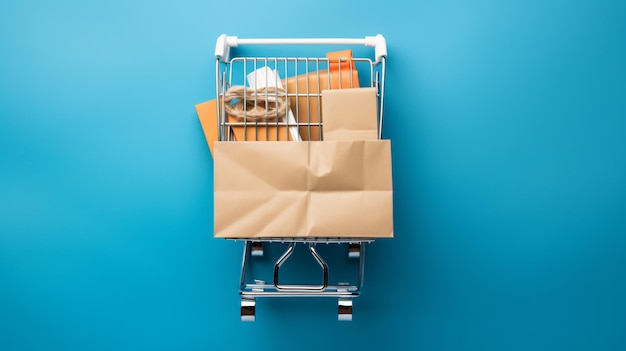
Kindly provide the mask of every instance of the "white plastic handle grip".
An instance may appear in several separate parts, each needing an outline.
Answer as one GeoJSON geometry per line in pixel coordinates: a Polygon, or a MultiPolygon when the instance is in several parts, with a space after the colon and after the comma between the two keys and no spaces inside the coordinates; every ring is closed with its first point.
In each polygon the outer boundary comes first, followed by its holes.
{"type": "Polygon", "coordinates": [[[364,45],[368,47],[374,47],[375,51],[376,63],[380,62],[382,58],[387,56],[386,39],[380,34],[373,36],[367,36],[361,39],[357,38],[284,38],[262,39],[240,39],[236,36],[228,36],[223,34],[218,37],[216,44],[215,56],[222,61],[228,61],[230,48],[242,45],[297,45],[301,44],[308,45],[326,44],[335,45],[364,45]]]}

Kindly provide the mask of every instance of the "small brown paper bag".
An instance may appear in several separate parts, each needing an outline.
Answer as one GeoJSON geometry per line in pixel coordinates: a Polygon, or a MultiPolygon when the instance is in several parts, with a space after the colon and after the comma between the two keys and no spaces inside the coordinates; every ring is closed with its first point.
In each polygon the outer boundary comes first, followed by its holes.
{"type": "Polygon", "coordinates": [[[391,163],[391,147],[389,139],[368,141],[318,141],[291,143],[277,142],[216,142],[214,162],[214,236],[222,238],[243,238],[328,237],[383,238],[393,237],[393,201],[391,163]]]}
{"type": "Polygon", "coordinates": [[[352,140],[374,140],[378,139],[377,116],[377,103],[376,88],[351,88],[353,89],[330,90],[322,90],[322,99],[323,133],[325,141],[352,140]]]}

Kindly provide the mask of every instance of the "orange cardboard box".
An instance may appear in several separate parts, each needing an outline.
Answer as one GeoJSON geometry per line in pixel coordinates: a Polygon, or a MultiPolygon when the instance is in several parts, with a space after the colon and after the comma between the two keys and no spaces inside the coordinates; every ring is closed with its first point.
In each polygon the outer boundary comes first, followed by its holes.
{"type": "MultiPolygon", "coordinates": [[[[236,141],[293,141],[293,137],[288,134],[288,127],[281,121],[277,126],[276,121],[271,121],[267,122],[260,122],[256,124],[248,122],[246,126],[230,126],[236,141]]],[[[228,115],[228,121],[232,123],[238,123],[237,118],[232,116],[228,115]]]]}

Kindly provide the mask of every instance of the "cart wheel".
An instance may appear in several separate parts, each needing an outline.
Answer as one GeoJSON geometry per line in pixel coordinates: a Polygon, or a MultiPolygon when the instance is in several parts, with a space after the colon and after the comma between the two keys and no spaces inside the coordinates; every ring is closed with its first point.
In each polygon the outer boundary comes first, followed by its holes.
{"type": "Polygon", "coordinates": [[[241,301],[241,321],[244,322],[254,322],[255,320],[256,304],[255,298],[242,298],[241,301]]]}
{"type": "Polygon", "coordinates": [[[353,302],[351,298],[339,298],[338,301],[338,321],[352,321],[353,302]]]}
{"type": "Polygon", "coordinates": [[[359,243],[352,243],[354,244],[349,244],[348,251],[348,257],[351,258],[359,258],[360,256],[361,244],[359,243]]]}
{"type": "Polygon", "coordinates": [[[263,246],[262,242],[251,242],[251,255],[253,256],[262,257],[263,255],[263,246]]]}

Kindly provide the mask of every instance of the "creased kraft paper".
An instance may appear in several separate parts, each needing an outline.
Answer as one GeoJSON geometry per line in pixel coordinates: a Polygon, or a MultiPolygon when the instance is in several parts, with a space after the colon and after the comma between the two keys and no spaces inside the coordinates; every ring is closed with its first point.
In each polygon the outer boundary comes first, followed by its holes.
{"type": "Polygon", "coordinates": [[[216,142],[214,164],[214,221],[215,237],[227,238],[282,237],[327,237],[388,238],[393,237],[393,200],[391,162],[391,146],[389,140],[365,140],[361,141],[315,141],[294,143],[274,142],[216,142]]]}

